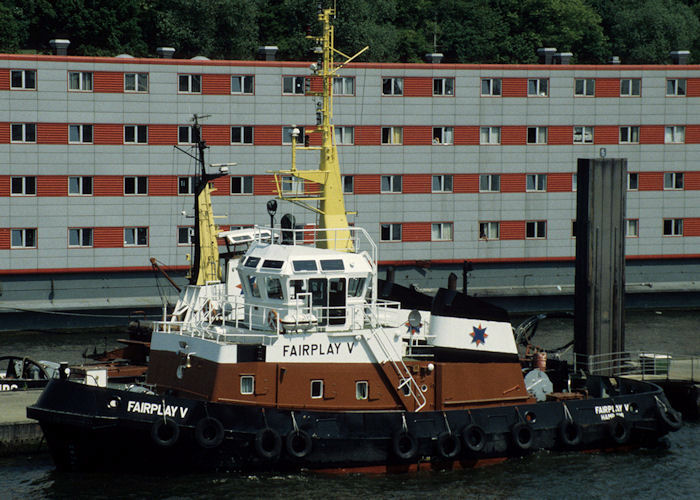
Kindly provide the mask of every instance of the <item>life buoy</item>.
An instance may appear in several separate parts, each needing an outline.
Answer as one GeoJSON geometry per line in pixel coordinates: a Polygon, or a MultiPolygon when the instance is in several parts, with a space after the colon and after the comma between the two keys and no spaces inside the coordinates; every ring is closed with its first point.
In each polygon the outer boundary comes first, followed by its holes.
{"type": "Polygon", "coordinates": [[[297,429],[291,432],[286,436],[285,443],[285,448],[288,454],[296,458],[304,458],[312,451],[312,440],[310,435],[304,430],[297,429]]]}
{"type": "Polygon", "coordinates": [[[460,454],[462,446],[460,439],[451,432],[445,431],[438,436],[437,445],[438,452],[442,458],[448,459],[452,459],[456,457],[460,454]]]}
{"type": "Polygon", "coordinates": [[[281,438],[278,432],[271,428],[267,427],[257,432],[254,439],[254,444],[255,450],[259,457],[268,460],[273,460],[278,458],[281,452],[282,442],[281,438]]]}
{"type": "Polygon", "coordinates": [[[615,417],[610,423],[608,427],[608,431],[610,436],[614,442],[618,444],[622,444],[626,443],[629,439],[630,435],[630,426],[627,421],[619,417],[615,417]]]}
{"type": "Polygon", "coordinates": [[[416,439],[413,435],[406,431],[398,431],[393,436],[392,440],[393,452],[399,458],[403,460],[408,460],[412,459],[416,456],[418,449],[418,444],[416,439]]]}
{"type": "Polygon", "coordinates": [[[559,426],[559,436],[564,445],[571,447],[579,445],[582,440],[582,429],[581,425],[575,422],[564,419],[559,426]]]}
{"type": "Polygon", "coordinates": [[[223,441],[225,432],[223,424],[217,419],[213,417],[205,417],[198,422],[195,428],[195,439],[199,446],[206,448],[214,448],[219,446],[223,441]]]}
{"type": "Polygon", "coordinates": [[[670,407],[665,408],[659,405],[657,405],[658,414],[663,424],[667,430],[674,431],[678,430],[682,425],[682,418],[681,413],[670,407]]]}
{"type": "Polygon", "coordinates": [[[526,450],[530,449],[533,443],[534,435],[533,429],[531,425],[525,422],[517,422],[511,429],[511,434],[514,442],[517,447],[522,450],[526,450]]]}
{"type": "Polygon", "coordinates": [[[462,439],[466,447],[473,452],[479,452],[484,448],[487,438],[485,431],[478,424],[469,424],[462,430],[462,439]]]}
{"type": "Polygon", "coordinates": [[[268,318],[267,319],[268,325],[271,329],[276,331],[278,329],[279,321],[279,315],[277,311],[273,309],[271,309],[268,314],[268,318]]]}
{"type": "Polygon", "coordinates": [[[162,447],[169,447],[175,444],[179,437],[180,429],[177,423],[171,419],[166,417],[164,418],[155,420],[151,427],[151,438],[156,444],[162,447]]]}

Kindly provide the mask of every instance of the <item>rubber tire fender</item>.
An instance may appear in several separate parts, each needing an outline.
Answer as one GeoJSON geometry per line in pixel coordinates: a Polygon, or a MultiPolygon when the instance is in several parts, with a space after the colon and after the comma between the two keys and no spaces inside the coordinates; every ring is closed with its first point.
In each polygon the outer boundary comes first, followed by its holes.
{"type": "Polygon", "coordinates": [[[155,420],[151,426],[150,434],[153,442],[159,446],[167,448],[173,446],[178,441],[180,433],[180,426],[172,419],[166,417],[164,418],[155,420]]]}
{"type": "Polygon", "coordinates": [[[453,433],[446,431],[438,435],[437,444],[438,453],[441,457],[447,459],[453,459],[460,454],[462,447],[461,440],[453,433]]]}
{"type": "Polygon", "coordinates": [[[615,443],[620,444],[624,444],[629,440],[630,436],[630,424],[625,420],[619,417],[616,417],[609,423],[608,428],[608,432],[611,438],[615,443]]]}
{"type": "Polygon", "coordinates": [[[466,448],[473,452],[478,452],[482,451],[486,444],[487,440],[486,432],[478,425],[473,423],[466,426],[462,431],[462,439],[466,448]]]}
{"type": "Polygon", "coordinates": [[[511,427],[511,434],[514,444],[521,450],[527,450],[531,448],[534,440],[534,432],[532,426],[525,422],[518,422],[511,427]]]}
{"type": "Polygon", "coordinates": [[[416,456],[418,449],[418,443],[415,437],[410,433],[406,431],[397,431],[392,438],[392,448],[395,455],[402,460],[411,460],[416,456]]]}
{"type": "Polygon", "coordinates": [[[300,459],[306,457],[312,450],[313,445],[311,437],[305,430],[297,429],[288,434],[285,439],[285,448],[288,454],[295,458],[300,459]]]}
{"type": "Polygon", "coordinates": [[[659,417],[663,424],[666,429],[670,431],[676,431],[681,428],[682,424],[682,417],[680,413],[676,410],[670,407],[666,409],[658,406],[658,411],[659,417]]]}
{"type": "Polygon", "coordinates": [[[563,444],[569,447],[574,447],[582,443],[583,431],[581,425],[573,421],[567,420],[563,420],[559,426],[559,436],[563,444]]]}
{"type": "Polygon", "coordinates": [[[195,439],[198,445],[204,448],[217,448],[223,441],[225,433],[224,426],[219,420],[214,417],[204,417],[196,424],[195,431],[195,439]]]}
{"type": "Polygon", "coordinates": [[[254,447],[257,454],[260,458],[267,460],[274,460],[278,458],[280,454],[282,446],[282,440],[279,433],[275,430],[269,427],[258,430],[254,438],[254,447]],[[270,443],[272,446],[268,446],[270,443]]]}

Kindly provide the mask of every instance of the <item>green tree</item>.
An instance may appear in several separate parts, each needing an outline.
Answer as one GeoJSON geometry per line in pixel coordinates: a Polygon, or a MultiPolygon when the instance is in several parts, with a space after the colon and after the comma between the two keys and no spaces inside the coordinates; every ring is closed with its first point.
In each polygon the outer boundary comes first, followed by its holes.
{"type": "Polygon", "coordinates": [[[22,10],[14,0],[5,0],[0,6],[0,50],[7,52],[14,52],[24,47],[26,37],[27,21],[22,10]]]}

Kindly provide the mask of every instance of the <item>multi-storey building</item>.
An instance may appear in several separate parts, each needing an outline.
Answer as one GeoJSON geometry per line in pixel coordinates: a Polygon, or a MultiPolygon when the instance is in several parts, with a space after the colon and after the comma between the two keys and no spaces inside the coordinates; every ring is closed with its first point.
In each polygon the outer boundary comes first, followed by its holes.
{"type": "MultiPolygon", "coordinates": [[[[381,263],[395,266],[397,280],[428,287],[444,285],[448,272],[460,274],[465,260],[471,262],[470,289],[483,293],[543,293],[572,290],[575,250],[576,162],[579,157],[623,157],[629,160],[625,243],[628,262],[628,284],[676,291],[692,289],[700,276],[700,65],[488,65],[356,63],[344,68],[335,82],[334,119],[348,210],[357,212],[350,220],[366,228],[378,243],[381,263]]],[[[214,208],[223,227],[269,223],[265,203],[276,194],[271,171],[289,167],[292,124],[303,129],[311,145],[316,144],[314,90],[319,85],[305,62],[150,59],[27,55],[1,55],[0,66],[0,306],[36,309],[159,305],[149,257],[183,273],[190,248],[193,160],[173,147],[188,148],[192,140],[191,117],[200,115],[210,163],[238,162],[228,176],[215,180],[214,208]]],[[[298,223],[313,223],[313,215],[285,203],[278,213],[294,212],[298,223]]],[[[308,151],[298,158],[299,165],[317,165],[317,155],[308,151]]],[[[314,189],[289,180],[282,188],[292,190],[314,189]]]]}

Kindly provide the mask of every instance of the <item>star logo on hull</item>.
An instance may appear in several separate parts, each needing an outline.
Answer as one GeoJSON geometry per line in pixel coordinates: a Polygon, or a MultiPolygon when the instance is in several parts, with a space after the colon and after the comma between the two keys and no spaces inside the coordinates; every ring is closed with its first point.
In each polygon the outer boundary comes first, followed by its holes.
{"type": "Polygon", "coordinates": [[[476,343],[477,347],[481,344],[485,344],[486,338],[489,336],[486,332],[486,327],[482,327],[480,323],[478,327],[474,326],[473,328],[473,332],[470,333],[470,336],[473,338],[472,343],[476,343]]]}

